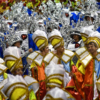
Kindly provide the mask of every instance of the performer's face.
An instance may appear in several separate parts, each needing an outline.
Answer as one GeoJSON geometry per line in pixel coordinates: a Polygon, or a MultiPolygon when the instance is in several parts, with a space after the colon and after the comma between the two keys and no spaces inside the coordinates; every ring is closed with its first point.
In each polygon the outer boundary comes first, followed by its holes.
{"type": "Polygon", "coordinates": [[[92,19],[89,17],[88,16],[86,20],[89,21],[92,19]]]}
{"type": "Polygon", "coordinates": [[[73,36],[74,41],[75,40],[79,40],[79,36],[75,34],[73,36]]]}
{"type": "Polygon", "coordinates": [[[86,17],[86,21],[92,21],[93,23],[93,18],[88,16],[86,17]]]}
{"type": "Polygon", "coordinates": [[[49,51],[49,47],[47,45],[44,50],[44,51],[46,55],[49,51]]]}
{"type": "Polygon", "coordinates": [[[14,45],[15,47],[16,45],[19,49],[21,45],[20,42],[16,42],[14,45]]]}
{"type": "Polygon", "coordinates": [[[94,43],[90,44],[88,44],[87,47],[88,51],[92,54],[96,53],[98,48],[94,45],[94,43]]]}
{"type": "Polygon", "coordinates": [[[23,74],[22,68],[18,68],[17,70],[16,68],[15,75],[19,75],[22,76],[23,74]]]}
{"type": "Polygon", "coordinates": [[[64,45],[60,46],[58,49],[57,47],[57,51],[59,51],[61,53],[65,52],[64,51],[64,45]]]}

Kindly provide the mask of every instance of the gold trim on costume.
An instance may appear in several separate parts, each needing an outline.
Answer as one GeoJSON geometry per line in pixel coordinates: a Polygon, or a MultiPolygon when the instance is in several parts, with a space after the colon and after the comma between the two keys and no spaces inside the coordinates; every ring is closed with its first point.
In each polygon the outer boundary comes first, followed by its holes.
{"type": "Polygon", "coordinates": [[[100,45],[100,39],[96,37],[89,37],[87,41],[87,44],[91,42],[97,43],[96,44],[99,49],[100,45]]]}
{"type": "Polygon", "coordinates": [[[50,95],[48,94],[47,93],[46,98],[48,97],[50,98],[45,100],[64,100],[61,98],[54,98],[50,95]]]}
{"type": "Polygon", "coordinates": [[[50,52],[44,57],[43,61],[47,64],[49,64],[53,58],[54,56],[55,55],[51,52],[50,52]],[[49,58],[49,61],[47,61],[48,59],[46,58],[49,58]],[[50,57],[51,54],[51,59],[50,57]]]}
{"type": "Polygon", "coordinates": [[[64,44],[63,38],[61,38],[60,42],[54,45],[53,48],[55,48],[55,49],[59,47],[59,46],[63,46],[64,44]]]}
{"type": "Polygon", "coordinates": [[[11,55],[7,55],[3,57],[5,58],[4,59],[5,61],[6,57],[12,57],[16,59],[19,59],[15,56],[11,55]]]}
{"type": "Polygon", "coordinates": [[[54,38],[59,39],[63,38],[57,35],[54,35],[49,38],[50,43],[54,38]]]}
{"type": "Polygon", "coordinates": [[[74,98],[76,100],[67,90],[63,89],[66,93],[67,92],[70,96],[70,98],[74,98]]]}
{"type": "Polygon", "coordinates": [[[61,61],[62,59],[64,63],[68,63],[75,55],[75,53],[70,50],[65,49],[62,56],[61,57],[61,61]],[[70,58],[66,61],[63,59],[63,56],[69,57],[70,58]],[[69,53],[69,55],[65,52],[67,51],[69,51],[74,54],[71,55],[69,53]]]}
{"type": "MultiPolygon", "coordinates": [[[[22,65],[22,58],[21,57],[20,58],[18,58],[12,55],[7,55],[4,57],[5,60],[7,61],[5,62],[7,64],[8,61],[10,62],[10,61],[14,61],[14,64],[11,67],[10,70],[12,72],[18,68],[23,68],[23,65],[22,65]],[[12,59],[11,58],[8,58],[8,57],[12,57],[12,59]],[[6,60],[7,57],[8,59],[6,60]],[[15,58],[15,59],[14,58],[15,58]],[[13,60],[14,59],[14,60],[13,60]]],[[[7,66],[8,67],[11,65],[7,66]]]]}
{"type": "MultiPolygon", "coordinates": [[[[4,87],[5,83],[6,80],[7,82],[7,79],[4,79],[2,82],[4,82],[2,86],[1,88],[0,86],[0,90],[4,87]]],[[[3,83],[1,83],[1,84],[2,84],[3,83]]]]}
{"type": "Polygon", "coordinates": [[[28,83],[28,87],[35,83],[39,83],[37,82],[33,82],[29,84],[28,83]]]}
{"type": "Polygon", "coordinates": [[[100,61],[100,52],[98,52],[98,54],[96,56],[97,61],[100,61]]]}
{"type": "Polygon", "coordinates": [[[85,37],[88,38],[88,35],[84,33],[80,33],[82,37],[83,36],[85,37]]]}
{"type": "Polygon", "coordinates": [[[16,88],[20,88],[26,89],[26,93],[22,93],[24,94],[18,98],[18,100],[24,96],[25,94],[26,96],[27,97],[22,100],[25,100],[29,98],[29,94],[28,89],[20,86],[18,86],[16,87],[15,86],[11,92],[9,97],[11,98],[11,96],[13,92],[16,88]]]}
{"type": "Polygon", "coordinates": [[[51,88],[57,87],[61,88],[61,85],[57,86],[58,85],[50,85],[52,84],[48,85],[46,83],[46,87],[53,87],[51,88]]]}
{"type": "Polygon", "coordinates": [[[63,79],[57,78],[54,77],[54,78],[47,79],[46,82],[47,83],[54,83],[60,85],[63,83],[60,84],[56,82],[49,82],[53,79],[58,80],[61,82],[63,81],[63,79]]]}
{"type": "MultiPolygon", "coordinates": [[[[43,57],[40,52],[37,51],[34,52],[38,54],[33,59],[29,57],[31,54],[27,57],[27,62],[28,60],[31,60],[31,62],[32,62],[31,65],[31,67],[33,62],[36,64],[40,66],[42,65],[42,62],[43,62],[43,57]],[[40,56],[41,56],[41,62],[39,63],[39,60],[36,59],[40,56]]],[[[33,53],[32,54],[33,54],[33,53]]],[[[34,55],[33,55],[34,56],[34,55]]],[[[34,66],[33,66],[34,67],[34,66]]]]}
{"type": "Polygon", "coordinates": [[[64,77],[64,75],[62,74],[53,74],[47,77],[45,78],[48,79],[53,76],[59,76],[64,77]]]}
{"type": "Polygon", "coordinates": [[[0,95],[5,99],[7,99],[7,96],[1,91],[0,90],[0,95]]]}
{"type": "Polygon", "coordinates": [[[0,63],[0,64],[5,65],[5,61],[4,63],[0,63]]]}
{"type": "Polygon", "coordinates": [[[37,54],[39,55],[34,59],[34,61],[37,65],[41,66],[43,61],[43,56],[41,54],[37,54]],[[38,57],[40,56],[41,58],[41,62],[39,63],[38,57]],[[37,60],[37,61],[36,62],[36,60],[37,60]]]}
{"type": "MultiPolygon", "coordinates": [[[[82,63],[82,64],[85,68],[89,63],[93,57],[92,56],[87,50],[85,47],[81,47],[83,48],[83,51],[80,52],[82,53],[78,55],[77,53],[79,50],[79,48],[76,52],[76,55],[81,63],[82,63]],[[87,63],[86,65],[83,61],[88,57],[89,57],[89,59],[87,63]],[[84,56],[84,54],[85,54],[85,55],[84,56]]],[[[81,51],[81,48],[80,49],[81,51]]],[[[86,61],[87,61],[87,60],[86,59],[86,61]]]]}
{"type": "MultiPolygon", "coordinates": [[[[72,53],[73,53],[73,55],[69,55],[64,51],[61,57],[62,58],[60,58],[55,54],[51,52],[47,54],[44,58],[44,62],[47,64],[48,64],[52,61],[55,56],[58,58],[58,61],[61,59],[63,62],[68,63],[75,55],[75,53],[71,51],[66,49],[64,49],[71,52],[72,53]],[[64,58],[63,60],[63,56],[69,57],[69,58],[66,62],[65,60],[64,58]],[[49,61],[47,61],[47,57],[49,57],[49,61]],[[52,55],[51,57],[50,59],[50,55],[52,55]]],[[[57,62],[57,64],[58,64],[58,63],[57,62]]]]}
{"type": "Polygon", "coordinates": [[[1,72],[0,75],[2,75],[7,69],[4,70],[0,68],[1,72]]]}
{"type": "Polygon", "coordinates": [[[48,45],[48,41],[46,37],[40,36],[37,37],[33,39],[35,40],[33,40],[37,45],[38,40],[44,40],[44,43],[43,43],[37,47],[40,49],[42,49],[42,48],[48,45]]]}
{"type": "Polygon", "coordinates": [[[12,86],[20,84],[26,87],[27,87],[27,85],[21,82],[17,82],[12,84],[8,87],[7,88],[5,92],[6,95],[8,91],[12,86]]]}
{"type": "Polygon", "coordinates": [[[57,35],[54,35],[50,37],[49,40],[53,46],[53,48],[55,48],[55,49],[60,46],[65,44],[64,43],[64,42],[62,37],[57,35]],[[52,41],[55,39],[61,40],[59,42],[54,45],[52,43],[52,41]]]}

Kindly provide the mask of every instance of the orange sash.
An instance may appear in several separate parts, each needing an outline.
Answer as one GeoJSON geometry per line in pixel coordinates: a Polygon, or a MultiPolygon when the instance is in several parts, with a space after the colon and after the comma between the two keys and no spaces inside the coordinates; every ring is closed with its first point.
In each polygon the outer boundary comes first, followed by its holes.
{"type": "MultiPolygon", "coordinates": [[[[70,89],[68,87],[70,87],[74,88],[74,92],[76,87],[77,92],[81,95],[81,97],[85,100],[93,100],[93,79],[94,71],[93,73],[94,69],[94,60],[92,59],[88,65],[86,67],[85,71],[85,75],[84,75],[78,71],[74,73],[75,75],[75,77],[71,79],[71,80],[67,85],[67,88],[65,89],[70,89]]],[[[77,100],[81,100],[83,99],[79,99],[77,100]]],[[[77,95],[76,96],[77,98],[77,95]]]]}
{"type": "Polygon", "coordinates": [[[39,87],[40,85],[39,90],[37,93],[37,100],[42,100],[43,98],[46,94],[46,87],[45,78],[45,74],[44,69],[45,71],[45,65],[46,64],[42,63],[42,66],[38,66],[37,64],[37,69],[39,70],[35,71],[34,72],[34,68],[32,68],[32,77],[33,77],[39,81],[39,87]]]}

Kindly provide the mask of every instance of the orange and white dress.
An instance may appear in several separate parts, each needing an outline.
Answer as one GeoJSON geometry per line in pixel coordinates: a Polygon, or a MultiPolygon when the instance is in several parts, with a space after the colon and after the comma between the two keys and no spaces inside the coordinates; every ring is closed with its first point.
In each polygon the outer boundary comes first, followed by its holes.
{"type": "Polygon", "coordinates": [[[31,65],[32,77],[33,77],[38,80],[39,84],[40,88],[39,86],[39,91],[37,93],[37,98],[38,100],[42,100],[46,93],[46,89],[45,76],[45,65],[43,61],[43,57],[40,52],[41,51],[36,51],[32,53],[31,53],[27,58],[28,63],[31,65]],[[37,67],[37,71],[34,70],[35,65],[37,67]]]}

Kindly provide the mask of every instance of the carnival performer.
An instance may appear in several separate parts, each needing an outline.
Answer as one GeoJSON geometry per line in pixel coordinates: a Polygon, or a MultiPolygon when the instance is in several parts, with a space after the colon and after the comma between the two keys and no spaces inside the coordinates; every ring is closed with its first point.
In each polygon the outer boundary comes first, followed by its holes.
{"type": "MultiPolygon", "coordinates": [[[[23,79],[23,77],[18,75],[14,76],[10,74],[8,74],[8,76],[6,80],[8,81],[6,83],[2,89],[3,93],[10,99],[8,100],[16,100],[20,99],[25,100],[30,100],[29,97],[29,93],[28,86],[27,82],[23,79]]],[[[37,100],[35,99],[30,99],[33,100],[37,100]]]]}
{"type": "Polygon", "coordinates": [[[8,41],[9,39],[8,44],[10,46],[15,46],[19,48],[21,52],[21,56],[22,58],[28,55],[28,54],[33,52],[32,48],[31,48],[27,51],[25,53],[25,51],[21,49],[21,45],[23,41],[20,36],[14,34],[14,35],[9,38],[8,41]]]}
{"type": "MultiPolygon", "coordinates": [[[[34,93],[36,93],[37,92],[39,88],[39,84],[38,83],[35,79],[31,77],[26,75],[24,77],[23,74],[23,70],[22,72],[23,66],[22,61],[19,49],[16,47],[7,47],[9,48],[5,49],[4,54],[5,63],[8,69],[10,70],[11,74],[15,75],[14,76],[18,75],[22,77],[23,77],[23,79],[27,82],[28,86],[28,90],[30,91],[29,98],[29,100],[31,100],[35,99],[36,100],[36,97],[34,93]]],[[[6,74],[6,78],[8,78],[8,76],[10,75],[6,74]]]]}
{"type": "Polygon", "coordinates": [[[46,85],[47,91],[48,91],[53,88],[56,87],[58,87],[62,89],[65,87],[66,83],[68,83],[69,82],[71,77],[68,76],[68,74],[66,74],[66,72],[64,68],[62,67],[65,67],[61,64],[55,64],[53,61],[51,62],[50,63],[45,69],[46,79],[46,85]]]}
{"type": "MultiPolygon", "coordinates": [[[[66,75],[69,76],[69,80],[71,80],[70,76],[73,71],[74,74],[77,70],[77,69],[72,60],[71,60],[74,56],[75,55],[74,52],[70,51],[71,50],[64,49],[64,44],[63,39],[60,32],[59,31],[54,29],[48,37],[49,37],[49,40],[53,46],[55,50],[55,51],[49,53],[45,56],[44,61],[46,65],[49,65],[52,61],[57,64],[63,64],[64,67],[63,67],[66,71],[66,75]]],[[[75,96],[76,98],[77,96],[77,99],[81,98],[80,94],[76,91],[74,92],[75,96]]],[[[67,81],[66,86],[68,83],[67,81]]]]}
{"type": "Polygon", "coordinates": [[[82,98],[82,99],[79,99],[81,100],[83,99],[84,100],[92,100],[94,99],[99,100],[99,94],[98,90],[99,90],[97,86],[96,87],[96,82],[99,78],[100,74],[99,71],[100,73],[100,66],[99,68],[100,63],[99,58],[100,60],[99,55],[99,53],[97,51],[98,48],[100,48],[100,34],[96,31],[94,32],[93,32],[87,37],[87,41],[85,42],[87,45],[87,49],[83,47],[84,48],[81,48],[77,51],[75,52],[77,53],[80,60],[79,60],[77,64],[78,68],[78,71],[74,73],[72,77],[74,78],[69,82],[70,83],[66,85],[68,86],[66,87],[71,86],[71,83],[73,83],[77,90],[80,94],[82,98]],[[81,57],[83,57],[84,56],[83,60],[81,57]],[[81,54],[80,52],[81,50],[81,54]]]}
{"type": "MultiPolygon", "coordinates": [[[[15,33],[13,36],[9,37],[8,41],[9,39],[8,44],[10,46],[14,46],[18,47],[21,53],[22,61],[23,61],[24,71],[26,69],[25,73],[24,74],[28,75],[28,69],[24,68],[27,66],[26,58],[28,55],[28,54],[33,52],[32,48],[31,48],[27,51],[22,50],[21,46],[23,41],[19,35],[15,35],[15,33]]],[[[28,44],[27,43],[27,45],[28,45],[28,44]]]]}
{"type": "Polygon", "coordinates": [[[85,46],[84,45],[83,41],[81,37],[80,31],[76,30],[73,30],[69,32],[71,33],[70,37],[74,40],[70,41],[69,45],[68,43],[68,48],[66,48],[75,52],[78,48],[85,46]]]}
{"type": "Polygon", "coordinates": [[[53,51],[49,53],[45,56],[44,61],[46,64],[47,65],[52,61],[53,61],[57,64],[63,64],[64,65],[64,69],[69,73],[71,70],[72,72],[72,67],[74,64],[71,60],[71,58],[75,55],[74,52],[70,51],[71,50],[64,49],[64,42],[62,37],[60,31],[59,31],[55,29],[49,34],[49,36],[48,37],[50,42],[55,50],[56,51],[53,51]]]}
{"type": "Polygon", "coordinates": [[[5,79],[4,81],[4,73],[6,72],[7,68],[5,65],[5,63],[3,59],[1,57],[0,59],[0,89],[1,87],[0,92],[0,100],[6,99],[5,95],[4,95],[1,90],[3,87],[5,82],[6,83],[5,79]],[[2,83],[3,83],[3,84],[2,85],[2,83]]]}
{"type": "MultiPolygon", "coordinates": [[[[80,31],[77,31],[80,29],[76,28],[73,28],[73,30],[70,30],[70,37],[72,38],[72,42],[71,40],[68,44],[67,50],[68,49],[74,52],[78,49],[84,46],[83,40],[82,40],[81,36],[80,31]]],[[[72,60],[73,60],[74,64],[76,65],[78,59],[75,55],[72,60]]]]}
{"type": "MultiPolygon", "coordinates": [[[[70,81],[68,74],[66,77],[66,72],[64,68],[62,67],[65,67],[61,64],[55,64],[54,62],[50,62],[50,64],[45,68],[46,80],[46,84],[47,92],[45,97],[44,97],[46,100],[46,96],[47,98],[49,92],[56,88],[58,88],[62,90],[63,92],[64,88],[64,85],[69,82],[69,79],[70,81]]],[[[69,93],[66,92],[67,96],[65,100],[67,100],[69,97],[71,100],[75,100],[73,96],[69,93]]],[[[59,98],[59,97],[57,94],[55,98],[59,98]]]]}
{"type": "Polygon", "coordinates": [[[30,54],[27,58],[27,61],[29,65],[30,63],[32,70],[31,68],[32,72],[32,77],[36,78],[38,80],[39,84],[40,85],[39,90],[37,94],[37,98],[38,100],[42,100],[46,93],[46,89],[45,76],[45,71],[44,73],[45,67],[45,62],[44,64],[43,59],[45,56],[49,51],[48,45],[48,41],[47,36],[45,32],[40,30],[36,30],[33,34],[32,38],[33,38],[34,43],[36,43],[36,44],[39,49],[39,51],[36,51],[30,54]]]}

